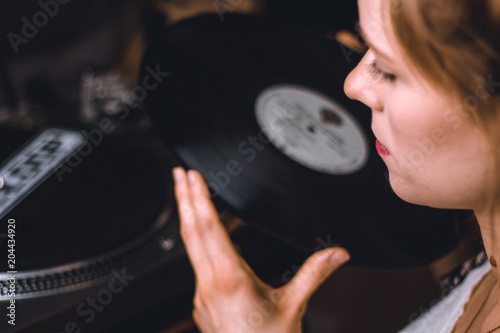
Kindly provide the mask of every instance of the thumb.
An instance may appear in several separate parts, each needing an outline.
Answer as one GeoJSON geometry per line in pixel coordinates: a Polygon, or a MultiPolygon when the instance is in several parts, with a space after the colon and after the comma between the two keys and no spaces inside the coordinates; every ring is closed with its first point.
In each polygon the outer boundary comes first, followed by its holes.
{"type": "Polygon", "coordinates": [[[349,253],[344,248],[329,248],[317,252],[307,259],[295,276],[285,287],[285,292],[292,304],[305,304],[317,288],[338,268],[350,259],[349,253]]]}

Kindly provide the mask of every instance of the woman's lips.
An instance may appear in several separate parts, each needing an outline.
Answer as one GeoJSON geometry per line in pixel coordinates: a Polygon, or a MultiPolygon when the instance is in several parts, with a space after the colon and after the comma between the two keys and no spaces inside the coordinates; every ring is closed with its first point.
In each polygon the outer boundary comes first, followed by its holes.
{"type": "Polygon", "coordinates": [[[376,141],[376,149],[378,153],[382,156],[389,156],[390,154],[389,150],[377,140],[376,141]]]}

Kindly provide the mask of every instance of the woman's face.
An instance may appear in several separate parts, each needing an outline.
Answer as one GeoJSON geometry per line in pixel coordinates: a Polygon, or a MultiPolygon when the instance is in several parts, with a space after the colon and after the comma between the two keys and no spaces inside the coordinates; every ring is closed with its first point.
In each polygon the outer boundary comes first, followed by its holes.
{"type": "Polygon", "coordinates": [[[413,69],[400,50],[390,24],[390,11],[399,9],[390,9],[390,0],[359,0],[360,26],[369,49],[360,63],[348,76],[345,83],[345,91],[350,98],[359,100],[372,109],[372,129],[377,139],[384,146],[378,146],[378,150],[388,168],[391,186],[398,196],[411,203],[443,208],[481,209],[481,203],[486,200],[487,178],[491,157],[486,138],[482,133],[470,120],[470,116],[455,99],[438,92],[413,69]]]}

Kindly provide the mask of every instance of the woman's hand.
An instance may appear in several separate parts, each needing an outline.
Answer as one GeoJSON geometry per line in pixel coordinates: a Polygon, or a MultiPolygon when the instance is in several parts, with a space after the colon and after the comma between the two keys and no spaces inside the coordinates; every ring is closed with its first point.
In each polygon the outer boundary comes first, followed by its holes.
{"type": "Polygon", "coordinates": [[[301,332],[301,321],[308,299],[324,280],[334,271],[349,259],[349,255],[343,248],[330,248],[317,252],[308,259],[290,282],[281,288],[275,289],[261,281],[237,252],[218,216],[216,209],[210,199],[209,191],[200,173],[192,170],[187,173],[180,167],[173,170],[175,182],[175,193],[178,204],[182,237],[195,273],[196,283],[193,317],[200,330],[205,333],[301,332]]]}

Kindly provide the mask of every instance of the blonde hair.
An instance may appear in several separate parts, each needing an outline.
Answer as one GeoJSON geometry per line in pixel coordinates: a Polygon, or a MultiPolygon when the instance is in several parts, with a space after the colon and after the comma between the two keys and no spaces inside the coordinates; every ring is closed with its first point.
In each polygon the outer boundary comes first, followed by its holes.
{"type": "Polygon", "coordinates": [[[424,78],[444,93],[451,94],[470,117],[469,118],[481,128],[488,138],[494,158],[492,168],[494,172],[490,184],[490,195],[487,204],[493,214],[495,204],[500,198],[500,0],[390,0],[392,27],[405,55],[424,78]]]}

